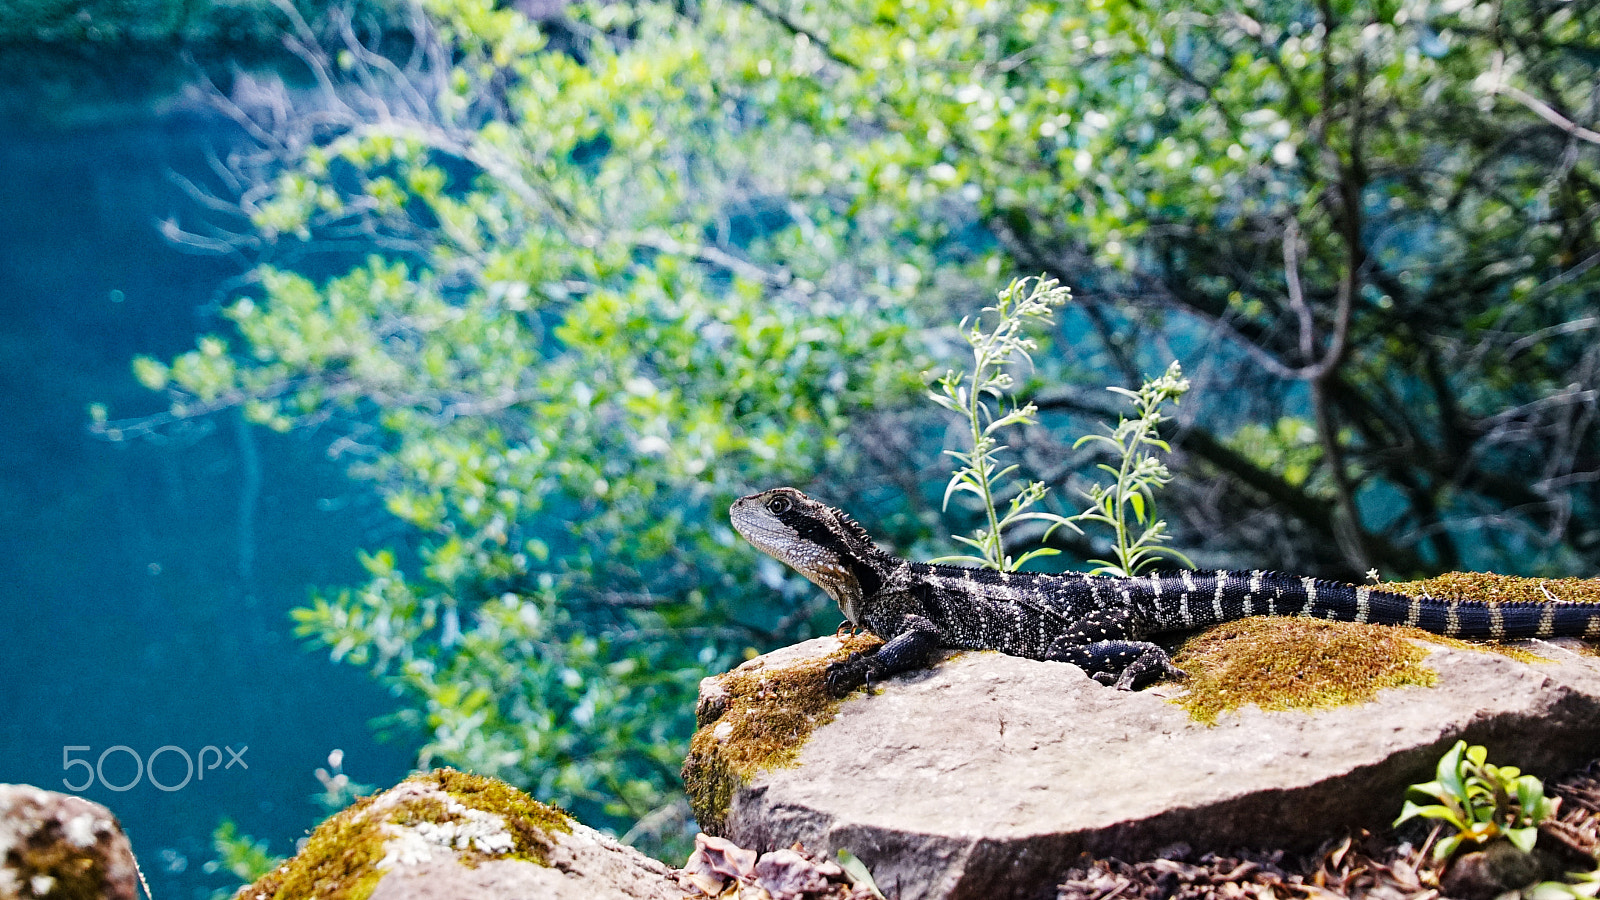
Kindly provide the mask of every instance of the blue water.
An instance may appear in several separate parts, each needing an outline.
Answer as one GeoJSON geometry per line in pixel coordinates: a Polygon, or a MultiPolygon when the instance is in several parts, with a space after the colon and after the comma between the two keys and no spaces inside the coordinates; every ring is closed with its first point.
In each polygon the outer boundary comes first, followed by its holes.
{"type": "Polygon", "coordinates": [[[157,900],[204,898],[230,879],[203,871],[214,826],[226,816],[282,854],[321,817],[313,771],[338,747],[354,780],[385,786],[404,775],[414,755],[410,735],[379,743],[368,721],[393,710],[396,701],[362,672],[301,647],[286,616],[313,588],[358,582],[354,551],[401,539],[383,510],[323,452],[327,435],[274,435],[225,415],[157,441],[105,443],[86,430],[88,404],[107,403],[114,418],[158,411],[162,401],[135,383],[128,366],[135,353],[169,356],[193,345],[196,335],[225,327],[216,314],[219,286],[239,272],[239,263],[180,253],[158,236],[156,222],[170,215],[194,222],[196,211],[168,176],[174,171],[205,178],[204,148],[234,139],[227,124],[193,109],[154,111],[120,60],[72,62],[100,66],[123,95],[115,105],[75,111],[71,94],[0,118],[0,498],[0,778],[64,791],[95,776],[82,795],[110,807],[127,827],[157,900]],[[188,771],[184,761],[206,748],[207,772],[168,792],[151,784],[180,785],[188,771]],[[151,773],[135,769],[162,747],[151,773]]]}

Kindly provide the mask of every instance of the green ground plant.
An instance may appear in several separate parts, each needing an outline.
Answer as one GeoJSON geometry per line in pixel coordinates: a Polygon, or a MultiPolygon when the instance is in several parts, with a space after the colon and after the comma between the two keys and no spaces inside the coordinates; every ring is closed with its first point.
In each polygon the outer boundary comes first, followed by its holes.
{"type": "Polygon", "coordinates": [[[849,874],[856,886],[863,887],[873,897],[882,899],[884,895],[877,885],[866,865],[856,856],[845,848],[839,848],[836,853],[836,857],[840,865],[849,874]]]}
{"type": "Polygon", "coordinates": [[[1447,859],[1466,846],[1481,846],[1503,838],[1525,853],[1532,852],[1538,835],[1538,825],[1556,814],[1560,800],[1545,796],[1542,782],[1534,776],[1522,774],[1519,768],[1487,763],[1487,748],[1459,741],[1439,759],[1435,781],[1412,785],[1396,825],[1414,818],[1435,819],[1455,829],[1434,843],[1434,859],[1447,859]]]}
{"type": "MultiPolygon", "coordinates": [[[[1396,825],[1415,818],[1434,819],[1454,830],[1435,841],[1432,854],[1435,861],[1447,861],[1466,849],[1480,849],[1496,841],[1505,840],[1524,854],[1533,853],[1541,824],[1556,817],[1562,800],[1545,795],[1543,781],[1509,766],[1498,766],[1487,762],[1487,748],[1460,740],[1440,758],[1434,781],[1412,785],[1396,825]]],[[[1563,881],[1539,881],[1505,895],[1523,900],[1590,900],[1600,894],[1600,870],[1569,873],[1563,881]]]]}
{"type": "Polygon", "coordinates": [[[1585,872],[1569,873],[1566,880],[1561,882],[1551,881],[1541,882],[1521,892],[1523,900],[1591,900],[1600,895],[1600,870],[1585,872]]]}

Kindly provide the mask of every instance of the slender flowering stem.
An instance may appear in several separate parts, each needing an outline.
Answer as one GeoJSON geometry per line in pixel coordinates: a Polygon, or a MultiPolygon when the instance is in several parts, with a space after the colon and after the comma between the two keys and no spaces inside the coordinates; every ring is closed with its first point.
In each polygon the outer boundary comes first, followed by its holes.
{"type": "Polygon", "coordinates": [[[1052,528],[1069,523],[1064,517],[1028,509],[1043,498],[1047,490],[1039,481],[1021,485],[1002,516],[995,499],[1000,483],[1018,469],[1017,465],[1001,467],[997,455],[1008,448],[994,436],[1006,426],[1033,423],[1036,407],[1030,403],[1004,412],[1005,396],[1015,382],[1008,369],[1022,361],[1032,362],[1029,354],[1038,346],[1024,332],[1031,321],[1048,322],[1053,308],[1065,302],[1071,294],[1055,280],[1042,278],[1015,280],[997,296],[997,304],[982,311],[998,316],[993,328],[985,331],[981,317],[968,328],[968,319],[960,323],[975,359],[972,373],[949,371],[938,381],[939,391],[929,393],[934,402],[966,419],[971,443],[969,451],[945,451],[961,463],[946,486],[944,507],[957,492],[974,494],[986,517],[986,527],[979,528],[972,537],[954,537],[982,554],[944,557],[937,561],[967,563],[1003,570],[1013,570],[1034,557],[1058,552],[1049,548],[1038,548],[1014,560],[1004,552],[1003,535],[1010,526],[1025,520],[1047,520],[1052,528]],[[992,399],[999,412],[989,404],[992,399]]]}
{"type": "Polygon", "coordinates": [[[1109,434],[1087,435],[1074,444],[1104,443],[1119,457],[1117,467],[1101,464],[1097,468],[1114,476],[1111,485],[1094,484],[1085,492],[1090,505],[1072,520],[1102,523],[1112,528],[1115,561],[1095,560],[1095,573],[1130,577],[1162,558],[1170,558],[1192,567],[1193,563],[1179,551],[1159,545],[1169,540],[1165,521],[1156,518],[1154,492],[1172,480],[1171,473],[1152,451],[1170,452],[1170,446],[1159,437],[1158,426],[1168,418],[1161,410],[1168,401],[1176,403],[1191,385],[1175,360],[1162,375],[1146,381],[1137,391],[1114,387],[1109,389],[1130,399],[1136,414],[1133,418],[1122,417],[1109,434]],[[1135,522],[1128,521],[1130,510],[1135,522]]]}

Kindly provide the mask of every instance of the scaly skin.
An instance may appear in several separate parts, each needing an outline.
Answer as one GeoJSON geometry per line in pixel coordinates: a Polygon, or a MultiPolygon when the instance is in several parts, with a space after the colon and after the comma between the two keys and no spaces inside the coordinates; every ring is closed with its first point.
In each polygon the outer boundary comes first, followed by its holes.
{"type": "Polygon", "coordinates": [[[1124,579],[1082,574],[1013,573],[911,562],[880,550],[861,526],[845,513],[784,486],[740,499],[729,509],[733,525],[751,544],[791,567],[830,594],[852,627],[867,629],[886,642],[875,652],[829,666],[828,689],[839,696],[862,684],[928,665],[939,648],[988,649],[1028,658],[1073,663],[1101,683],[1129,691],[1162,676],[1183,677],[1164,649],[1147,638],[1257,615],[1304,616],[1341,621],[1413,626],[1451,637],[1499,640],[1559,636],[1600,638],[1600,605],[1567,602],[1490,604],[1469,599],[1412,597],[1371,588],[1265,571],[1178,571],[1124,579]]]}

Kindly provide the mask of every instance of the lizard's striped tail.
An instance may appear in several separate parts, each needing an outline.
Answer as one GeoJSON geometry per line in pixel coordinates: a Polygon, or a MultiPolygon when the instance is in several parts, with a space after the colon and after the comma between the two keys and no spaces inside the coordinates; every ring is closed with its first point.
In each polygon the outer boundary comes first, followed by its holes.
{"type": "Polygon", "coordinates": [[[1500,640],[1565,636],[1600,639],[1600,604],[1552,599],[1548,602],[1513,601],[1494,603],[1459,597],[1410,596],[1380,589],[1270,572],[1195,571],[1164,573],[1149,580],[1164,628],[1188,628],[1209,625],[1253,615],[1302,616],[1340,621],[1413,626],[1441,635],[1460,638],[1500,640]]]}

